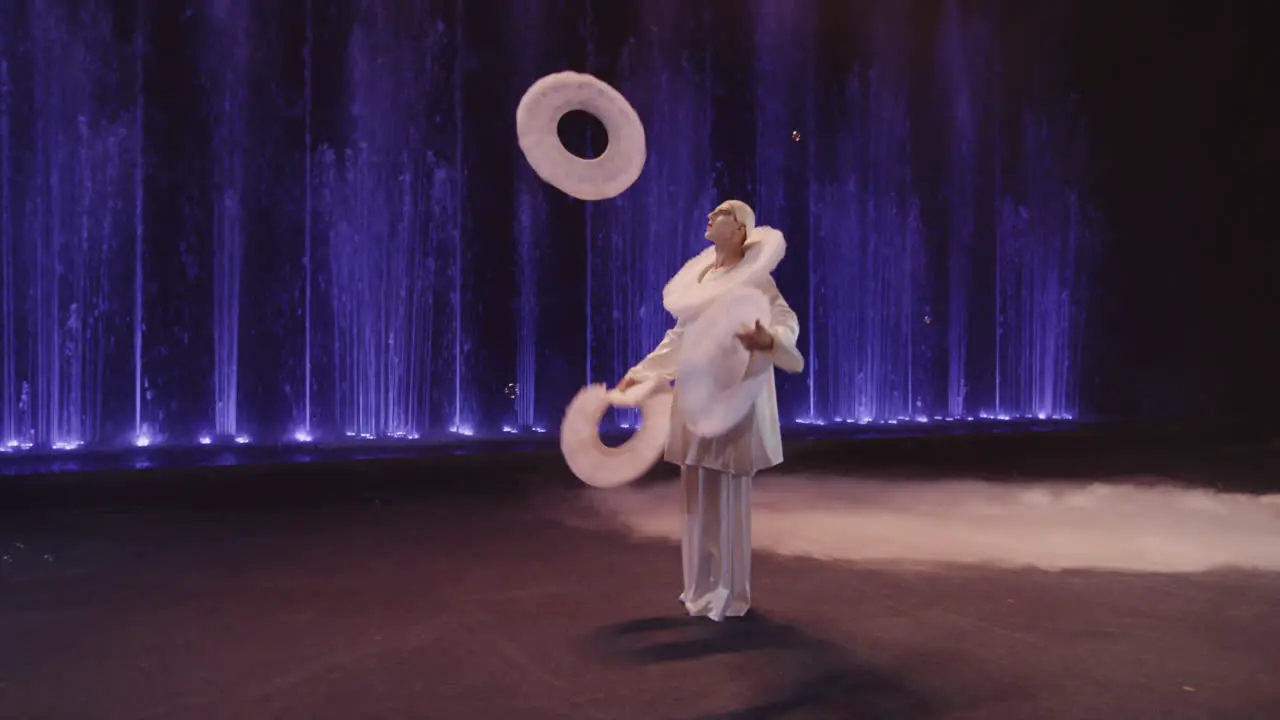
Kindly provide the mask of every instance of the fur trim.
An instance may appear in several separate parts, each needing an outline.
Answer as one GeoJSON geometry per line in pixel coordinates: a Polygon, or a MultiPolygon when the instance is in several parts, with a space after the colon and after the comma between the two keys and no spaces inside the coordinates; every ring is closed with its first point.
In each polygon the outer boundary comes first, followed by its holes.
{"type": "Polygon", "coordinates": [[[643,384],[625,394],[611,391],[601,384],[588,386],[579,391],[566,409],[560,432],[560,447],[567,464],[577,477],[587,484],[600,488],[613,488],[630,483],[642,476],[659,461],[669,437],[672,396],[668,383],[655,380],[643,384]],[[642,421],[639,429],[620,447],[608,447],[600,440],[599,425],[606,411],[613,406],[625,407],[638,405],[641,409],[642,421]]]}
{"type": "Polygon", "coordinates": [[[715,249],[711,246],[686,263],[667,284],[663,292],[664,307],[678,319],[692,319],[707,309],[728,289],[739,286],[758,286],[775,269],[785,256],[786,242],[782,232],[767,226],[760,226],[751,232],[745,245],[745,257],[736,265],[723,274],[700,282],[703,272],[714,262],[715,249]]]}

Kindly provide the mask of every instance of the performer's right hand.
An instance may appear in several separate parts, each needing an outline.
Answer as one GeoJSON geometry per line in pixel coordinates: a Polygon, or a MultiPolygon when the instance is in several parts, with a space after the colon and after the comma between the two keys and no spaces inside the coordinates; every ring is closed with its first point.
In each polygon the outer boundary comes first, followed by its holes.
{"type": "Polygon", "coordinates": [[[626,376],[619,381],[615,389],[617,392],[623,392],[639,384],[637,380],[629,376],[626,376]]]}

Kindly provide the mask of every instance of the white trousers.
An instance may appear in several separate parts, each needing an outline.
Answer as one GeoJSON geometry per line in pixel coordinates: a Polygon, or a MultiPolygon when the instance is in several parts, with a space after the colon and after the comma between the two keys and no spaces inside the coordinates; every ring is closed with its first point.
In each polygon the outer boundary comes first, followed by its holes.
{"type": "Polygon", "coordinates": [[[680,599],[691,616],[706,616],[720,622],[727,616],[743,616],[750,606],[751,534],[751,476],[741,476],[693,466],[683,466],[681,477],[683,504],[682,550],[684,589],[680,599]]]}

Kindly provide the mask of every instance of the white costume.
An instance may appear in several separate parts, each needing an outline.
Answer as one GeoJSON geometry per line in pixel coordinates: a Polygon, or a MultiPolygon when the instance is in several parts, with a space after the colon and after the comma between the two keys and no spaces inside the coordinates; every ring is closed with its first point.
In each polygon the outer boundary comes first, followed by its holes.
{"type": "MultiPolygon", "coordinates": [[[[749,412],[733,427],[718,437],[699,437],[686,426],[680,410],[680,389],[677,383],[672,404],[670,434],[663,458],[682,467],[684,590],[680,598],[691,615],[704,615],[716,620],[745,614],[750,604],[751,489],[754,473],[781,463],[783,458],[776,390],[772,371],[749,412]]],[[[775,343],[769,354],[775,366],[797,373],[804,365],[795,345],[799,332],[798,317],[787,304],[768,272],[771,267],[748,281],[768,298],[771,315],[766,329],[775,343]]],[[[697,315],[681,317],[656,348],[627,373],[627,378],[640,382],[656,379],[675,381],[683,334],[697,315]]],[[[705,253],[692,261],[702,263],[697,282],[708,285],[730,269],[709,269],[711,256],[705,253]]],[[[745,211],[734,210],[750,233],[755,223],[749,208],[738,203],[745,211]]]]}

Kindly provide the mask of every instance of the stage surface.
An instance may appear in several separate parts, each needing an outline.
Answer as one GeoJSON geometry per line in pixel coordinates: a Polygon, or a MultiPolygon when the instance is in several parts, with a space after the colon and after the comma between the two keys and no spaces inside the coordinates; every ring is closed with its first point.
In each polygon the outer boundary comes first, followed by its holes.
{"type": "Polygon", "coordinates": [[[419,457],[4,477],[0,484],[0,718],[639,718],[1280,718],[1280,503],[1280,448],[1255,439],[1193,443],[1153,437],[1144,442],[1079,435],[1064,437],[793,442],[787,466],[757,478],[752,615],[723,625],[683,617],[671,474],[665,471],[622,491],[589,491],[570,478],[553,451],[440,452],[419,457]]]}

